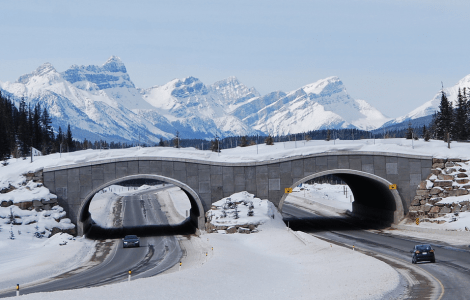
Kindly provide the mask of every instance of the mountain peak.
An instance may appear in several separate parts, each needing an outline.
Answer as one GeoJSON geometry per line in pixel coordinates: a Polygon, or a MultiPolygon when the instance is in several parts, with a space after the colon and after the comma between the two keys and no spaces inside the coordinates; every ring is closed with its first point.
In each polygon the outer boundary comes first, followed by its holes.
{"type": "Polygon", "coordinates": [[[112,72],[119,72],[126,73],[127,71],[124,64],[120,58],[116,56],[113,55],[104,63],[102,67],[106,70],[112,72]]]}
{"type": "Polygon", "coordinates": [[[313,83],[303,86],[302,89],[308,94],[315,94],[328,93],[328,94],[340,92],[346,90],[342,82],[339,77],[335,76],[331,76],[324,79],[319,80],[313,83]]]}
{"type": "Polygon", "coordinates": [[[23,75],[18,78],[17,83],[22,83],[26,84],[29,80],[30,78],[34,76],[38,76],[42,77],[47,76],[51,74],[55,76],[57,72],[56,70],[51,63],[46,62],[40,66],[34,71],[32,73],[23,75]]]}

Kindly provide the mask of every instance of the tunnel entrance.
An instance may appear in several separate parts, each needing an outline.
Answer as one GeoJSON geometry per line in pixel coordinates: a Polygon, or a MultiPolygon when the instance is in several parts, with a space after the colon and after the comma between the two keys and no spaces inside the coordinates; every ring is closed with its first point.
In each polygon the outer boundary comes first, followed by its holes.
{"type": "Polygon", "coordinates": [[[202,205],[196,193],[180,182],[157,175],[134,175],[111,181],[97,188],[86,197],[82,203],[77,223],[80,235],[84,235],[88,238],[95,239],[121,238],[127,235],[149,236],[182,235],[194,233],[200,224],[200,220],[203,215],[202,205]]]}
{"type": "Polygon", "coordinates": [[[402,200],[397,191],[389,188],[390,182],[378,176],[366,172],[351,170],[331,170],[310,175],[294,183],[292,194],[285,194],[282,198],[279,207],[284,216],[285,221],[294,224],[302,224],[302,220],[321,229],[336,230],[343,228],[347,229],[351,227],[351,222],[370,228],[387,227],[402,220],[404,216],[402,200]]]}

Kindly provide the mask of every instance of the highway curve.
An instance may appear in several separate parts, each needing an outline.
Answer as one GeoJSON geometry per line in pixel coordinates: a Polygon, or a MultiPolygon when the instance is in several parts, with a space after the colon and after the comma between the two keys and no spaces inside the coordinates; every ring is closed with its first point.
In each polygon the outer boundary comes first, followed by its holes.
{"type": "Polygon", "coordinates": [[[406,294],[402,299],[447,299],[451,300],[464,299],[470,299],[469,293],[470,281],[470,248],[459,248],[451,246],[439,241],[425,240],[388,234],[383,234],[378,230],[364,230],[370,228],[370,224],[364,224],[350,217],[324,217],[318,212],[302,209],[290,204],[284,204],[283,209],[284,220],[289,223],[292,229],[304,231],[329,242],[346,247],[352,250],[352,246],[359,251],[388,263],[407,279],[408,283],[406,294]],[[434,246],[436,253],[436,263],[420,262],[415,265],[411,264],[411,250],[415,244],[429,244],[434,246]]]}
{"type": "MultiPolygon", "coordinates": [[[[117,239],[112,243],[107,243],[109,254],[101,264],[83,271],[74,270],[50,279],[39,284],[33,284],[21,285],[21,294],[25,294],[41,292],[46,292],[104,285],[110,283],[128,280],[128,270],[132,270],[132,279],[153,276],[170,268],[180,260],[182,253],[177,238],[173,236],[158,236],[141,238],[141,246],[136,248],[122,248],[122,240],[117,239]]],[[[156,189],[152,191],[132,196],[122,197],[123,217],[123,227],[133,227],[137,226],[169,224],[165,214],[161,210],[155,195],[156,189]]],[[[0,298],[14,296],[16,291],[0,292],[0,298]]]]}

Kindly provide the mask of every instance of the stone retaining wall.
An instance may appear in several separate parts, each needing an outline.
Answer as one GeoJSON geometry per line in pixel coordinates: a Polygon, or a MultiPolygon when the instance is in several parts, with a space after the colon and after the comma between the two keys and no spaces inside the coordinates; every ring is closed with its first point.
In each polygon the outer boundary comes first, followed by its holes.
{"type": "Polygon", "coordinates": [[[455,196],[461,196],[470,194],[470,166],[467,160],[463,160],[456,158],[442,159],[444,158],[433,158],[433,163],[431,172],[426,179],[419,184],[416,194],[409,209],[408,217],[414,219],[418,217],[423,221],[435,222],[440,224],[446,222],[443,220],[432,220],[444,216],[448,213],[457,213],[466,211],[470,211],[470,202],[468,200],[450,203],[438,203],[444,198],[455,196]]]}

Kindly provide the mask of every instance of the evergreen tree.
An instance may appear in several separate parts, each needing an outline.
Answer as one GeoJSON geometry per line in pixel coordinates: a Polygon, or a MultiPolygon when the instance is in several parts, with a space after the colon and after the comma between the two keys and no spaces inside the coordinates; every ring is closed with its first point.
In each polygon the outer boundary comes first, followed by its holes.
{"type": "Polygon", "coordinates": [[[245,147],[248,146],[248,141],[246,136],[242,136],[241,138],[240,145],[241,147],[245,147]]]}
{"type": "Polygon", "coordinates": [[[164,147],[165,145],[163,138],[164,137],[160,138],[159,145],[160,147],[164,147]]]}
{"type": "Polygon", "coordinates": [[[68,124],[67,132],[66,137],[66,143],[68,152],[74,150],[74,145],[73,141],[72,132],[70,126],[70,124],[68,124]]]}
{"type": "Polygon", "coordinates": [[[405,137],[407,138],[405,139],[412,139],[413,137],[413,132],[411,120],[408,125],[408,127],[407,132],[405,137]]]}
{"type": "Polygon", "coordinates": [[[329,129],[328,128],[326,135],[326,141],[330,141],[331,137],[331,134],[329,129]]]}
{"type": "Polygon", "coordinates": [[[58,133],[56,139],[56,147],[57,151],[63,152],[61,151],[63,151],[61,147],[63,147],[64,137],[64,135],[62,131],[61,126],[59,126],[58,133]]]}
{"type": "Polygon", "coordinates": [[[423,125],[422,134],[422,138],[423,136],[424,141],[429,141],[430,137],[431,137],[431,133],[430,132],[426,127],[426,125],[423,125]]]}
{"type": "Polygon", "coordinates": [[[18,133],[19,149],[21,153],[20,156],[25,156],[29,154],[29,148],[31,140],[30,141],[30,136],[29,132],[30,132],[28,121],[29,116],[29,112],[26,107],[26,103],[23,98],[20,102],[18,117],[17,124],[18,122],[18,133]]]}
{"type": "Polygon", "coordinates": [[[42,148],[43,140],[43,130],[41,122],[41,110],[39,102],[34,108],[33,112],[32,123],[32,146],[38,150],[42,148]]]}
{"type": "Polygon", "coordinates": [[[42,148],[44,153],[42,154],[47,154],[51,153],[52,149],[52,142],[54,139],[54,134],[52,126],[51,127],[52,122],[51,118],[46,108],[44,108],[44,109],[41,116],[42,117],[41,121],[42,125],[43,147],[42,148]]]}
{"type": "Polygon", "coordinates": [[[180,136],[179,131],[176,131],[175,138],[173,140],[174,147],[179,148],[180,148],[180,136]]]}
{"type": "Polygon", "coordinates": [[[220,152],[220,143],[218,135],[216,134],[214,138],[215,139],[211,141],[211,151],[216,152],[220,152]]]}
{"type": "Polygon", "coordinates": [[[449,102],[443,90],[442,89],[441,101],[439,106],[439,110],[437,113],[434,126],[435,126],[435,134],[437,139],[443,140],[447,142],[447,135],[452,134],[453,116],[453,106],[451,102],[449,102]]]}
{"type": "Polygon", "coordinates": [[[272,136],[270,134],[265,140],[266,145],[274,145],[274,141],[272,136]]]}
{"type": "Polygon", "coordinates": [[[466,126],[468,122],[468,109],[466,97],[462,95],[460,87],[458,91],[457,106],[455,112],[455,119],[453,129],[453,135],[454,139],[459,140],[468,140],[468,130],[466,126]]]}

